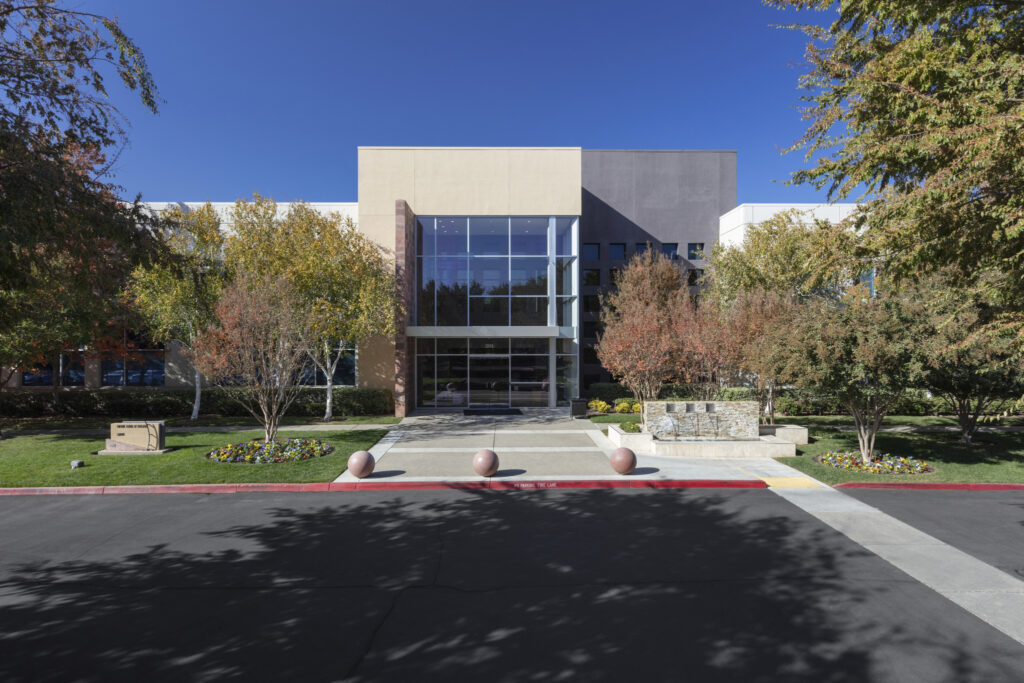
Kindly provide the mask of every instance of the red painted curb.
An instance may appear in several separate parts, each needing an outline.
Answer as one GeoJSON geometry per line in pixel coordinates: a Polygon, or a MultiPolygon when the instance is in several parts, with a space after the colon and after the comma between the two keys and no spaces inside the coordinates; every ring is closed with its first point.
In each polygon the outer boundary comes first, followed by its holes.
{"type": "Polygon", "coordinates": [[[892,482],[849,482],[835,485],[834,488],[877,489],[934,490],[965,490],[984,491],[1007,490],[1024,490],[1024,484],[1014,483],[950,483],[928,482],[910,482],[906,483],[892,482]]]}
{"type": "MultiPolygon", "coordinates": [[[[768,486],[759,480],[638,480],[625,478],[614,480],[498,480],[435,482],[394,482],[374,481],[299,483],[258,483],[159,485],[6,488],[0,489],[0,495],[104,495],[193,493],[210,494],[256,492],[319,492],[427,490],[513,490],[598,489],[676,489],[699,488],[762,489],[768,486]]],[[[1019,485],[987,485],[991,486],[1015,488],[1019,485]]]]}

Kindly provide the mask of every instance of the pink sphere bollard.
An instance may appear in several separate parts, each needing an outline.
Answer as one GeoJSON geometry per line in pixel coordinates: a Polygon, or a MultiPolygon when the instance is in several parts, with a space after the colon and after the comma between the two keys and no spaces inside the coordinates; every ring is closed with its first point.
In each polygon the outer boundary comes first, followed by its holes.
{"type": "Polygon", "coordinates": [[[636,455],[632,450],[624,447],[619,447],[612,451],[610,458],[612,468],[618,473],[624,475],[630,474],[635,470],[637,463],[636,455]]]}
{"type": "Polygon", "coordinates": [[[476,474],[485,477],[491,477],[496,473],[499,467],[499,462],[498,457],[494,451],[487,449],[482,449],[475,454],[473,460],[473,468],[476,474]]]}
{"type": "Polygon", "coordinates": [[[368,451],[360,450],[352,454],[349,459],[347,464],[347,468],[350,473],[357,478],[364,478],[368,476],[373,472],[375,465],[374,457],[368,451]]]}

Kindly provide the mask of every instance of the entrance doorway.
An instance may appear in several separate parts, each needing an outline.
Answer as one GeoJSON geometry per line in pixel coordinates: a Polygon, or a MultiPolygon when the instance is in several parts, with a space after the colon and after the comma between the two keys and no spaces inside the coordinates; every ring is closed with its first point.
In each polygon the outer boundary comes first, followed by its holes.
{"type": "Polygon", "coordinates": [[[509,372],[510,366],[508,355],[495,355],[479,356],[469,355],[469,407],[509,407],[509,372]]]}

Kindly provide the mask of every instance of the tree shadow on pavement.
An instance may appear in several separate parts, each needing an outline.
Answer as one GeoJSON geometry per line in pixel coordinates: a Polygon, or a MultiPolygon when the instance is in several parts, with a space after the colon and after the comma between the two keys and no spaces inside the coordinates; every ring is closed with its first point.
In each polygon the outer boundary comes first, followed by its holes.
{"type": "MultiPolygon", "coordinates": [[[[738,681],[1021,680],[1019,646],[767,491],[589,491],[565,492],[433,492],[271,495],[124,497],[103,507],[108,515],[140,514],[140,524],[78,558],[5,564],[0,585],[0,679],[6,680],[437,680],[734,680],[738,681]]],[[[46,524],[67,523],[51,514],[46,524]]]]}

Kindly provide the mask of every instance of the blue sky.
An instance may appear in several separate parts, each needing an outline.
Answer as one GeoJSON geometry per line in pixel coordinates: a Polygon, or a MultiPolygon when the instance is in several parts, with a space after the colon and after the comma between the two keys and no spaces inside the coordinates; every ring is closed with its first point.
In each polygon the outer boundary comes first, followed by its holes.
{"type": "Polygon", "coordinates": [[[805,37],[771,25],[799,19],[824,21],[828,15],[794,15],[763,6],[758,0],[677,1],[625,0],[343,0],[335,2],[84,0],[79,8],[117,17],[146,55],[165,103],[155,117],[114,86],[111,95],[131,121],[131,145],[118,158],[115,180],[131,195],[140,192],[147,201],[232,200],[259,192],[279,200],[356,201],[357,145],[490,146],[580,146],[584,148],[738,149],[739,202],[824,201],[823,192],[782,184],[804,162],[802,153],[780,154],[804,129],[797,110],[805,37]]]}

